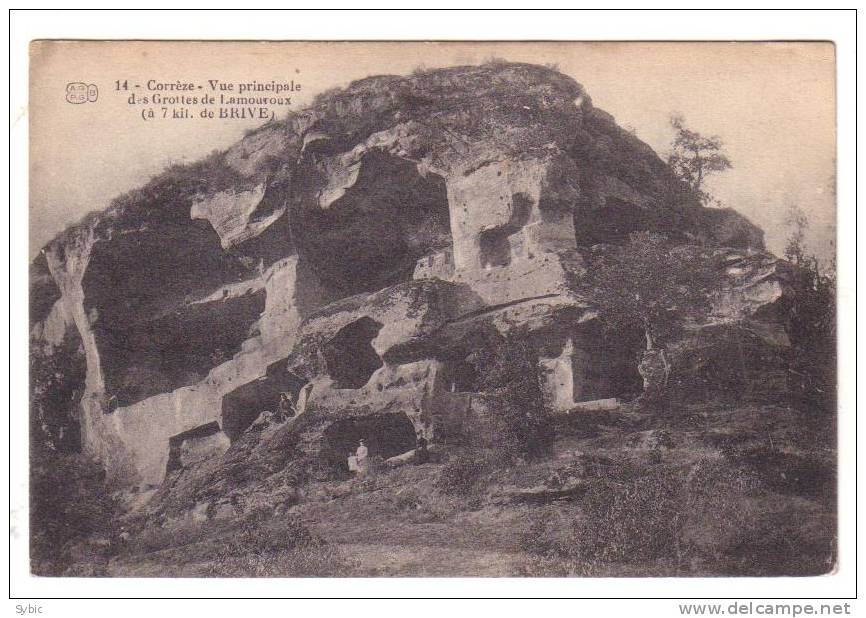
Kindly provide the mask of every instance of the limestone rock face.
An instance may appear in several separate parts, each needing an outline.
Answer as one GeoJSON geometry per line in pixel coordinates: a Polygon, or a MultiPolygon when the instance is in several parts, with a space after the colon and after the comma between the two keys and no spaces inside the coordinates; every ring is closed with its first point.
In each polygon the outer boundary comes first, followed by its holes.
{"type": "Polygon", "coordinates": [[[724,271],[726,281],[715,300],[714,307],[714,314],[719,320],[734,321],[754,316],[765,316],[771,319],[780,317],[779,311],[791,294],[792,270],[791,265],[766,253],[722,250],[724,271]]]}
{"type": "Polygon", "coordinates": [[[242,437],[260,412],[276,409],[280,392],[291,392],[300,416],[292,422],[299,452],[325,452],[335,466],[357,438],[367,436],[383,456],[413,445],[417,433],[433,440],[446,419],[470,418],[474,397],[470,363],[473,350],[520,332],[536,339],[545,397],[552,408],[615,395],[627,386],[610,377],[630,362],[631,348],[596,333],[592,310],[573,290],[585,267],[580,253],[597,242],[620,242],[635,230],[659,231],[680,242],[723,248],[731,253],[726,273],[720,273],[719,320],[735,321],[759,314],[785,296],[783,266],[763,252],[762,232],[735,212],[705,209],[649,147],[596,107],[579,83],[550,69],[521,63],[436,70],[407,77],[375,76],[318,96],[310,108],[254,131],[228,150],[189,166],[175,166],[59,235],[43,249],[31,267],[31,339],[46,359],[74,356],[84,369],[54,394],[68,407],[82,447],[101,458],[113,474],[132,483],[159,484],[170,468],[214,456],[242,437]]]}

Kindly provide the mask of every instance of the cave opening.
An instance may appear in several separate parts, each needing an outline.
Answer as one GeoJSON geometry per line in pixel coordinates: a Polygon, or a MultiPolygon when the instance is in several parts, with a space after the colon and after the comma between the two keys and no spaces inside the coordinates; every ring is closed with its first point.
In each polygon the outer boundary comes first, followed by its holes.
{"type": "MultiPolygon", "coordinates": [[[[360,161],[356,181],[326,207],[319,206],[321,186],[312,186],[296,190],[298,203],[292,210],[292,232],[302,258],[311,265],[318,280],[337,298],[377,290],[411,279],[417,259],[451,245],[450,213],[445,178],[432,172],[420,173],[416,163],[375,148],[365,154],[360,161]]],[[[309,178],[320,173],[311,168],[309,178]]]]}
{"type": "Polygon", "coordinates": [[[354,455],[360,440],[364,440],[369,457],[380,457],[385,459],[402,454],[416,447],[416,433],[414,425],[405,413],[387,413],[337,420],[324,431],[325,445],[325,457],[329,464],[343,471],[347,471],[347,457],[354,455]]]}
{"type": "Polygon", "coordinates": [[[188,442],[216,442],[216,440],[206,440],[218,435],[220,431],[220,425],[215,421],[211,422],[177,434],[169,438],[169,455],[166,470],[166,474],[179,469],[184,465],[183,459],[184,447],[188,442]]]}
{"type": "Polygon", "coordinates": [[[631,330],[614,333],[605,332],[596,325],[585,329],[582,335],[576,341],[578,348],[572,356],[571,361],[572,368],[574,401],[579,402],[616,397],[628,400],[642,392],[642,379],[637,370],[637,366],[644,347],[644,342],[640,332],[631,330]]]}
{"type": "Polygon", "coordinates": [[[168,392],[203,380],[211,369],[228,360],[239,351],[265,307],[265,290],[260,290],[237,297],[208,302],[191,303],[151,318],[124,325],[124,330],[117,329],[112,325],[101,329],[98,323],[94,328],[104,360],[103,368],[107,389],[114,395],[116,407],[127,406],[158,393],[168,392]]]}
{"type": "Polygon", "coordinates": [[[297,402],[299,392],[306,383],[304,379],[286,370],[286,361],[284,359],[269,366],[266,375],[237,388],[223,396],[221,410],[222,427],[224,432],[232,442],[238,439],[264,411],[276,412],[279,408],[280,393],[287,392],[291,394],[293,401],[297,402]]]}
{"type": "Polygon", "coordinates": [[[343,327],[324,345],[323,350],[327,371],[334,381],[334,387],[341,389],[359,389],[365,385],[376,370],[383,366],[383,362],[372,346],[372,342],[384,325],[366,316],[343,327]]]}
{"type": "Polygon", "coordinates": [[[237,281],[249,276],[249,271],[236,257],[223,251],[219,237],[206,220],[174,221],[169,220],[126,234],[118,234],[112,242],[96,242],[82,282],[86,294],[84,303],[99,350],[106,390],[116,397],[116,407],[127,406],[149,397],[200,381],[210,370],[239,351],[253,324],[265,308],[265,291],[261,290],[238,296],[203,302],[205,298],[228,282],[237,281]]]}
{"type": "Polygon", "coordinates": [[[482,231],[479,236],[479,248],[481,267],[500,267],[509,265],[511,261],[511,237],[527,225],[531,214],[533,201],[527,194],[518,192],[512,196],[511,212],[509,220],[506,224],[482,231]]]}
{"type": "Polygon", "coordinates": [[[503,228],[497,228],[481,232],[479,239],[479,245],[482,267],[499,267],[509,265],[511,260],[511,251],[509,237],[511,234],[503,230],[503,228]]]}

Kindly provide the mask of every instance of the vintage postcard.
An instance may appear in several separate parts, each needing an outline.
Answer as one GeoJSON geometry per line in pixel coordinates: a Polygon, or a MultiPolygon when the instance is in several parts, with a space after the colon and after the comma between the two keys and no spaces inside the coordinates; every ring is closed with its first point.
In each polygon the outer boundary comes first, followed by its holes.
{"type": "Polygon", "coordinates": [[[29,550],[32,575],[58,577],[760,577],[827,575],[837,570],[836,138],[835,49],[831,42],[214,42],[34,40],[30,45],[30,353],[29,550]]]}

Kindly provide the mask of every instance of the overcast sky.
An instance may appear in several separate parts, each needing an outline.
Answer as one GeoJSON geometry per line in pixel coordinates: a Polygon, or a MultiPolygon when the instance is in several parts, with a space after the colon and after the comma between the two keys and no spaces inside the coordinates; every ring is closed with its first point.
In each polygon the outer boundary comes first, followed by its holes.
{"type": "Polygon", "coordinates": [[[148,79],[163,81],[295,81],[303,86],[294,96],[292,109],[303,108],[316,93],[373,74],[407,74],[420,66],[429,68],[479,63],[494,57],[512,61],[554,64],[585,87],[596,106],[605,110],[664,156],[672,135],[667,119],[672,112],[682,113],[693,130],[721,137],[734,167],[710,181],[710,189],[724,204],[740,211],[765,230],[769,249],[781,254],[788,231],[784,224],[789,206],[797,203],[811,219],[808,240],[813,251],[826,258],[835,235],[835,206],[832,192],[835,162],[834,48],[828,43],[330,43],[35,43],[31,51],[31,257],[49,239],[88,212],[105,208],[114,196],[142,184],[172,162],[191,161],[236,142],[256,121],[233,120],[142,121],[138,109],[126,104],[127,93],[114,92],[115,79],[145,84],[148,79]],[[64,100],[67,82],[95,83],[100,91],[98,102],[71,105],[64,100]]]}

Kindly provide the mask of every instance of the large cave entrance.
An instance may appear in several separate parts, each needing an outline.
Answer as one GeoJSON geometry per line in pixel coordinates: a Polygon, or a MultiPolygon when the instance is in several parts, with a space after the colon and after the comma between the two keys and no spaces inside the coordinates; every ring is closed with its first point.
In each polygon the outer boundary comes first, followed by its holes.
{"type": "Polygon", "coordinates": [[[265,307],[265,292],[261,290],[238,296],[198,303],[227,282],[239,280],[250,274],[237,258],[222,251],[219,237],[207,221],[174,220],[167,216],[128,233],[117,233],[110,242],[95,242],[82,284],[86,294],[84,303],[99,350],[106,391],[115,396],[115,407],[127,406],[153,395],[166,392],[201,381],[211,369],[236,353],[265,307]]]}
{"type": "MultiPolygon", "coordinates": [[[[337,298],[377,290],[411,279],[417,260],[451,244],[450,217],[445,179],[431,172],[421,174],[416,163],[380,150],[371,150],[361,158],[355,180],[338,198],[324,206],[320,202],[322,187],[314,183],[295,189],[297,202],[292,211],[292,229],[302,258],[312,266],[319,281],[337,298]]],[[[322,178],[318,166],[312,165],[308,173],[297,174],[301,179],[322,178]]]]}
{"type": "Polygon", "coordinates": [[[644,346],[644,341],[639,331],[604,332],[599,326],[594,324],[585,329],[581,335],[575,342],[575,346],[579,348],[572,357],[574,399],[576,403],[608,398],[630,399],[642,393],[642,379],[636,369],[644,346]]]}
{"type": "Polygon", "coordinates": [[[405,413],[386,413],[338,420],[324,431],[325,443],[324,455],[329,464],[341,470],[347,470],[347,456],[354,454],[361,439],[365,442],[370,457],[379,457],[386,459],[406,452],[416,447],[416,432],[413,424],[405,413]]]}
{"type": "Polygon", "coordinates": [[[334,381],[334,387],[342,389],[359,389],[367,383],[374,372],[384,364],[371,343],[384,325],[365,316],[341,328],[333,338],[324,345],[323,352],[328,372],[334,381]]]}
{"type": "Polygon", "coordinates": [[[557,340],[553,338],[540,350],[539,365],[545,399],[548,406],[557,411],[568,411],[576,405],[604,399],[630,400],[642,392],[642,380],[637,370],[638,360],[645,344],[639,332],[606,332],[595,322],[583,326],[554,344],[557,340]]]}
{"type": "Polygon", "coordinates": [[[239,438],[248,427],[265,411],[277,412],[279,406],[280,394],[287,391],[292,395],[293,401],[297,402],[299,392],[307,381],[287,371],[285,359],[269,366],[265,376],[243,385],[223,396],[221,413],[223,430],[232,442],[239,438]]]}

